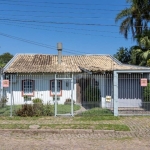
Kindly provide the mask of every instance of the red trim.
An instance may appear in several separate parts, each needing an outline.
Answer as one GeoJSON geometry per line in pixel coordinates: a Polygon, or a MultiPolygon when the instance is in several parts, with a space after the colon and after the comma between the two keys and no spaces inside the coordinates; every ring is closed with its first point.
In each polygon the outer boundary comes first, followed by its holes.
{"type": "MultiPolygon", "coordinates": [[[[57,94],[57,96],[62,96],[62,80],[58,80],[56,81],[60,81],[60,90],[61,88],[60,93],[61,94],[57,94]]],[[[56,82],[54,81],[56,80],[50,80],[50,96],[54,96],[54,94],[52,94],[52,91],[51,86],[52,84],[51,85],[52,82],[52,81],[56,82]]]]}
{"type": "Polygon", "coordinates": [[[25,96],[27,95],[23,93],[25,92],[22,92],[24,91],[23,87],[24,81],[28,80],[33,82],[33,85],[32,92],[33,90],[32,94],[26,96],[32,97],[34,96],[35,90],[35,81],[34,80],[26,79],[24,80],[22,80],[22,90],[21,94],[23,98],[25,96]]]}

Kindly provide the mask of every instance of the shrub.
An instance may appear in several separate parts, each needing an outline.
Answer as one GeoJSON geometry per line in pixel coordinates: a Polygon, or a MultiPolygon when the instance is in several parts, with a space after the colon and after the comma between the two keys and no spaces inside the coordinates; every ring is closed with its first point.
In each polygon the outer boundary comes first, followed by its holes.
{"type": "Polygon", "coordinates": [[[41,104],[43,103],[42,99],[38,98],[36,98],[31,101],[35,104],[38,104],[36,103],[41,104]]]}
{"type": "Polygon", "coordinates": [[[6,97],[2,97],[0,101],[0,107],[2,107],[3,108],[6,104],[8,102],[6,97]]]}
{"type": "Polygon", "coordinates": [[[91,85],[89,86],[85,89],[84,97],[86,101],[91,102],[96,102],[100,101],[100,95],[101,97],[100,91],[98,87],[92,86],[91,85]]]}
{"type": "MultiPolygon", "coordinates": [[[[68,105],[66,104],[71,104],[71,98],[67,98],[64,103],[64,104],[68,105]]],[[[73,99],[73,104],[75,104],[75,101],[73,99]]]]}
{"type": "Polygon", "coordinates": [[[54,107],[49,103],[51,102],[47,102],[47,103],[48,104],[44,105],[43,110],[43,115],[46,116],[50,116],[54,115],[54,110],[53,112],[54,107]]]}
{"type": "Polygon", "coordinates": [[[32,116],[30,117],[34,116],[34,112],[33,107],[31,104],[25,104],[21,106],[23,107],[22,108],[16,111],[16,115],[18,116],[25,117],[32,116]]]}
{"type": "Polygon", "coordinates": [[[27,95],[24,96],[24,101],[27,102],[27,101],[31,101],[31,97],[27,95]]]}
{"type": "Polygon", "coordinates": [[[44,108],[42,101],[42,99],[38,98],[36,98],[32,100],[33,104],[34,115],[37,116],[41,116],[43,111],[43,106],[44,108]]]}
{"type": "Polygon", "coordinates": [[[20,116],[24,117],[31,116],[29,117],[36,116],[52,116],[53,114],[53,108],[51,104],[49,102],[45,105],[43,104],[41,99],[37,98],[35,99],[33,99],[33,105],[31,104],[26,104],[22,105],[22,108],[17,111],[16,112],[17,115],[20,116]]]}
{"type": "Polygon", "coordinates": [[[150,100],[150,83],[147,83],[149,84],[145,87],[144,88],[143,92],[144,100],[145,102],[149,102],[150,100]]]}

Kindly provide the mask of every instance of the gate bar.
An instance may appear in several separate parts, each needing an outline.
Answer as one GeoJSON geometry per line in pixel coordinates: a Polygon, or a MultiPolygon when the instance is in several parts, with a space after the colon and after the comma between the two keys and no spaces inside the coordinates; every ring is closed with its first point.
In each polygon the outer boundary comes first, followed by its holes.
{"type": "Polygon", "coordinates": [[[118,116],[118,74],[115,70],[114,73],[114,116],[118,116]]]}
{"type": "Polygon", "coordinates": [[[55,76],[55,118],[57,115],[57,84],[56,73],[55,76]]]}
{"type": "Polygon", "coordinates": [[[10,88],[11,98],[11,102],[10,113],[10,117],[12,117],[12,107],[13,95],[13,89],[12,91],[13,87],[12,82],[13,84],[12,79],[12,73],[10,76],[10,88]]]}
{"type": "Polygon", "coordinates": [[[73,116],[74,115],[73,112],[73,75],[72,73],[71,86],[71,115],[73,116]]]}

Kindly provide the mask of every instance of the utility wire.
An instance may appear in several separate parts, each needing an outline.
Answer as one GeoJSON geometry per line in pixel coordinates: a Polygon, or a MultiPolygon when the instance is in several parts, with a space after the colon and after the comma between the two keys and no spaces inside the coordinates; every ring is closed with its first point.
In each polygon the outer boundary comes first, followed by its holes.
{"type": "Polygon", "coordinates": [[[25,14],[27,15],[16,14],[18,15],[14,14],[16,15],[12,14],[14,15],[10,14],[0,14],[2,18],[3,16],[16,17],[29,17],[27,18],[32,17],[33,17],[37,18],[35,17],[40,18],[61,18],[62,20],[62,18],[77,19],[89,19],[87,20],[92,19],[100,19],[111,20],[115,20],[111,18],[106,17],[108,18],[106,19],[107,18],[97,17],[79,17],[75,16],[77,17],[71,16],[55,16],[45,15],[47,16],[43,15],[42,16],[38,15],[29,15],[25,14]]]}
{"type": "Polygon", "coordinates": [[[104,5],[111,6],[129,6],[131,5],[126,5],[112,4],[108,3],[108,4],[92,3],[86,3],[88,2],[84,3],[71,3],[59,2],[55,2],[45,1],[39,2],[35,1],[37,2],[28,1],[24,1],[18,0],[19,1],[11,0],[8,1],[4,0],[0,0],[0,1],[4,2],[8,2],[6,3],[11,2],[15,2],[19,3],[17,2],[22,3],[22,2],[25,3],[30,3],[35,4],[35,3],[40,4],[44,4],[48,5],[46,4],[57,5],[73,5],[82,6],[80,5],[87,6],[106,6],[104,5]]]}
{"type": "MultiPolygon", "coordinates": [[[[46,11],[32,10],[20,10],[16,9],[18,10],[10,9],[0,9],[0,12],[17,12],[22,13],[20,12],[25,13],[43,13],[58,14],[67,14],[65,13],[70,14],[77,14],[81,15],[82,14],[83,15],[84,14],[97,15],[99,13],[97,12],[90,12],[86,11],[82,12],[73,11],[75,12],[71,11],[73,12],[68,11],[70,12],[64,11],[52,11],[44,10],[46,11]]],[[[104,12],[100,12],[100,16],[102,14],[108,14],[110,15],[110,12],[108,12],[109,10],[107,12],[107,9],[105,13],[104,12]]],[[[136,13],[133,15],[138,15],[140,14],[136,14],[136,13]]],[[[106,20],[108,19],[106,18],[105,18],[106,20]]]]}
{"type": "MultiPolygon", "coordinates": [[[[108,9],[110,10],[106,9],[100,9],[96,8],[98,9],[94,8],[95,9],[87,8],[81,8],[67,7],[53,7],[51,8],[56,8],[61,9],[62,8],[69,9],[82,10],[92,10],[97,11],[101,10],[106,11],[122,11],[120,10],[114,10],[108,9]]],[[[48,8],[52,7],[47,5],[45,6],[37,5],[33,4],[35,5],[23,4],[14,4],[4,3],[0,3],[1,5],[5,4],[3,5],[15,5],[15,6],[17,5],[21,6],[34,7],[50,7],[48,8]]]]}
{"type": "MultiPolygon", "coordinates": [[[[56,32],[60,32],[67,33],[80,35],[93,36],[99,36],[103,37],[116,38],[120,38],[118,39],[122,38],[124,37],[109,36],[102,35],[96,34],[98,35],[94,34],[84,33],[70,32],[62,30],[61,31],[59,30],[54,30],[39,28],[33,27],[29,27],[22,25],[23,26],[19,25],[14,25],[16,26],[23,27],[30,28],[38,30],[40,29],[41,30],[51,31],[56,32]]],[[[6,25],[12,25],[14,24],[3,23],[6,25]]]]}
{"type": "Polygon", "coordinates": [[[17,23],[9,21],[0,21],[1,23],[5,23],[6,25],[6,23],[12,25],[17,25],[15,24],[20,25],[28,26],[29,24],[29,26],[38,27],[49,27],[47,28],[51,27],[50,28],[60,29],[71,30],[82,31],[97,32],[112,33],[117,33],[119,32],[110,31],[106,30],[108,31],[104,30],[96,30],[92,29],[94,30],[84,29],[86,28],[82,29],[83,28],[79,29],[75,28],[59,27],[55,26],[43,25],[34,24],[28,23],[21,23],[17,22],[17,23]]]}
{"type": "MultiPolygon", "coordinates": [[[[81,13],[84,14],[91,14],[89,15],[93,14],[91,15],[95,14],[99,14],[96,12],[91,12],[85,11],[83,12],[78,12],[74,11],[76,12],[71,11],[73,12],[68,11],[70,12],[65,11],[59,12],[61,11],[54,11],[56,12],[52,11],[45,11],[47,10],[43,11],[41,11],[37,10],[39,11],[35,10],[14,10],[8,9],[10,10],[1,9],[0,12],[19,12],[20,13],[21,12],[30,13],[28,12],[33,13],[43,13],[47,12],[45,13],[58,14],[67,14],[65,13],[70,14],[80,14],[81,16],[81,13]]],[[[100,14],[111,14],[109,12],[105,13],[100,12],[102,13],[100,14]]]]}
{"type": "MultiPolygon", "coordinates": [[[[0,35],[3,36],[13,39],[28,43],[42,47],[49,48],[56,50],[57,49],[56,46],[49,45],[37,42],[29,40],[14,36],[3,33],[0,32],[0,35]]],[[[74,50],[66,49],[68,50],[64,50],[62,51],[69,53],[76,54],[78,54],[74,52],[77,52],[81,54],[86,54],[86,52],[83,52],[74,50]]]]}
{"type": "MultiPolygon", "coordinates": [[[[69,24],[70,25],[85,26],[98,26],[113,27],[120,27],[114,24],[107,24],[93,23],[84,23],[70,22],[62,22],[48,21],[33,20],[27,20],[13,19],[0,18],[0,21],[7,21],[18,22],[31,23],[35,23],[50,24],[65,25],[69,24]]],[[[137,27],[144,27],[142,26],[134,26],[137,27]]]]}

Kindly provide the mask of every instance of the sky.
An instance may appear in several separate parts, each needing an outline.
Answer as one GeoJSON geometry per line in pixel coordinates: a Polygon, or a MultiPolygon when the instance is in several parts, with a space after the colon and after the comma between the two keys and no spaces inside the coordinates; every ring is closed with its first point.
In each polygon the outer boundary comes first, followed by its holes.
{"type": "Polygon", "coordinates": [[[115,0],[113,1],[107,0],[45,0],[0,0],[0,54],[8,52],[14,55],[20,53],[57,54],[57,43],[60,42],[63,44],[63,55],[74,55],[97,54],[107,54],[114,55],[120,47],[124,47],[129,48],[136,44],[132,39],[130,33],[129,39],[125,39],[123,35],[119,33],[119,28],[120,22],[115,23],[115,18],[118,13],[123,9],[129,7],[125,0],[115,0]]]}

